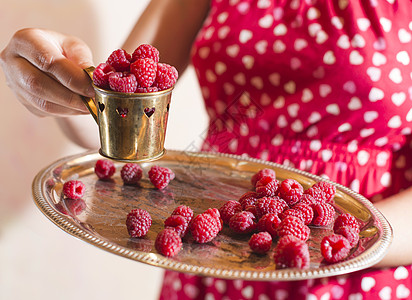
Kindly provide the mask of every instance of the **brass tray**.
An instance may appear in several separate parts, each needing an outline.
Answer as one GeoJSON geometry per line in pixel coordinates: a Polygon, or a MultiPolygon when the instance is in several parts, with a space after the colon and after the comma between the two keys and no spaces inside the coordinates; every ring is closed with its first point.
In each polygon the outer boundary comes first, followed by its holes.
{"type": "Polygon", "coordinates": [[[287,281],[339,275],[363,269],[372,266],[381,260],[387,251],[392,239],[392,230],[390,225],[381,213],[364,197],[343,186],[333,183],[337,188],[334,205],[337,213],[348,212],[354,215],[361,223],[361,238],[359,243],[345,261],[330,265],[323,263],[319,248],[320,242],[324,235],[332,232],[332,228],[311,228],[311,235],[308,244],[310,249],[311,263],[309,269],[276,269],[271,252],[263,256],[252,253],[248,245],[249,234],[245,236],[233,234],[226,226],[213,241],[205,244],[198,244],[188,239],[184,241],[182,249],[176,257],[168,258],[157,253],[154,246],[154,241],[157,234],[163,227],[163,222],[177,206],[182,204],[189,205],[196,215],[211,207],[219,208],[225,201],[236,200],[245,192],[251,189],[250,177],[262,168],[272,168],[276,171],[278,179],[295,178],[306,188],[317,182],[325,179],[308,173],[273,163],[231,155],[168,150],[163,158],[154,162],[142,163],[143,177],[140,186],[124,186],[120,174],[120,169],[124,163],[116,162],[116,173],[111,181],[99,181],[94,172],[95,161],[103,158],[98,153],[90,152],[64,158],[53,163],[39,172],[33,181],[32,190],[35,202],[42,213],[61,229],[80,239],[109,252],[140,262],[170,270],[229,279],[262,280],[276,280],[287,281]],[[146,209],[152,215],[153,223],[146,238],[129,238],[125,224],[126,215],[133,208],[146,209]],[[152,164],[170,167],[177,176],[164,191],[154,189],[147,176],[147,172],[152,164]],[[73,179],[80,179],[86,186],[86,193],[82,200],[67,200],[62,197],[62,186],[64,182],[73,179]]]}

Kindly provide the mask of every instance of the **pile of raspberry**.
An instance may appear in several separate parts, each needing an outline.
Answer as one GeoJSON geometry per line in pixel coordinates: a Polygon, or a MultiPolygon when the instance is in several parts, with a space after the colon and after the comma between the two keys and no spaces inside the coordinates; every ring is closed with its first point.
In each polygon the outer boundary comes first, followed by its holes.
{"type": "Polygon", "coordinates": [[[178,73],[175,67],[168,64],[159,62],[159,51],[154,46],[147,44],[142,44],[134,50],[132,54],[127,53],[124,49],[117,49],[111,53],[106,62],[99,64],[93,72],[93,82],[97,87],[108,90],[125,93],[148,93],[161,91],[171,88],[176,82],[178,77],[178,73]]]}
{"type": "Polygon", "coordinates": [[[237,200],[228,201],[219,209],[223,222],[237,234],[251,234],[249,245],[252,251],[259,254],[268,253],[272,247],[273,241],[278,240],[272,252],[274,261],[279,268],[308,268],[310,264],[309,248],[307,243],[312,228],[318,227],[333,228],[333,233],[323,237],[320,247],[320,252],[324,259],[325,263],[335,263],[346,259],[359,240],[360,225],[356,218],[348,213],[339,214],[336,218],[337,213],[333,205],[336,187],[329,182],[321,181],[306,189],[297,181],[293,179],[277,180],[275,171],[271,169],[263,169],[252,176],[251,181],[254,189],[245,193],[237,200]]]}

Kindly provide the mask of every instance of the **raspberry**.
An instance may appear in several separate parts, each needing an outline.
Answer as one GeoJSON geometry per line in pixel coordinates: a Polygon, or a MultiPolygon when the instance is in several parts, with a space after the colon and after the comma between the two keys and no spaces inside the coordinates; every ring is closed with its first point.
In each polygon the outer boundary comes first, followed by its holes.
{"type": "Polygon", "coordinates": [[[294,211],[295,210],[297,210],[301,212],[304,222],[307,225],[311,224],[311,223],[313,219],[314,213],[312,208],[311,205],[304,203],[300,202],[293,206],[294,211]]]}
{"type": "Polygon", "coordinates": [[[210,208],[203,212],[209,214],[215,218],[217,222],[218,230],[220,231],[222,230],[223,222],[220,216],[220,213],[218,209],[216,208],[210,208]]]}
{"type": "Polygon", "coordinates": [[[225,202],[219,209],[220,215],[222,219],[225,224],[229,224],[229,221],[231,217],[242,210],[241,204],[239,202],[232,200],[225,202]]]}
{"type": "Polygon", "coordinates": [[[154,62],[158,63],[159,61],[159,51],[154,46],[147,44],[142,44],[134,50],[131,61],[133,62],[137,60],[137,59],[148,58],[152,59],[154,62]]]}
{"type": "Polygon", "coordinates": [[[137,87],[136,91],[134,92],[139,93],[150,93],[157,92],[160,90],[156,87],[137,87]]]}
{"type": "Polygon", "coordinates": [[[288,216],[292,216],[296,217],[300,219],[304,222],[305,222],[305,220],[301,211],[291,208],[284,210],[283,212],[279,214],[279,218],[282,220],[288,216]]]}
{"type": "Polygon", "coordinates": [[[349,254],[351,247],[349,241],[345,237],[335,234],[331,234],[333,235],[326,236],[322,239],[321,244],[321,254],[324,258],[326,262],[331,263],[335,263],[341,261],[346,258],[349,254]]]}
{"type": "Polygon", "coordinates": [[[303,194],[304,189],[300,183],[293,179],[286,179],[281,182],[278,192],[279,197],[285,200],[287,204],[291,206],[292,205],[296,204],[301,198],[303,194]]]}
{"type": "Polygon", "coordinates": [[[334,220],[335,210],[333,206],[327,203],[323,202],[319,203],[317,203],[313,205],[312,206],[314,214],[312,222],[312,225],[319,226],[327,226],[333,223],[334,220]]]}
{"type": "Polygon", "coordinates": [[[156,78],[157,65],[152,59],[148,58],[141,58],[143,59],[138,59],[130,65],[130,72],[135,75],[136,78],[139,86],[142,87],[150,87],[154,82],[156,78]]]}
{"type": "Polygon", "coordinates": [[[325,196],[325,202],[333,202],[333,199],[336,193],[336,186],[335,186],[329,182],[321,181],[313,185],[312,187],[319,188],[324,192],[325,196]]]}
{"type": "Polygon", "coordinates": [[[279,186],[280,182],[275,178],[268,176],[263,176],[256,184],[256,192],[258,196],[258,197],[262,197],[269,196],[267,197],[275,196],[277,193],[279,186]]]}
{"type": "Polygon", "coordinates": [[[76,180],[72,180],[65,182],[63,186],[63,193],[67,198],[74,199],[79,199],[83,197],[85,192],[85,186],[83,182],[76,180]]]}
{"type": "Polygon", "coordinates": [[[260,218],[257,224],[257,229],[259,232],[266,231],[270,233],[272,237],[276,237],[277,235],[277,230],[281,222],[280,218],[279,218],[278,214],[274,213],[269,213],[267,214],[266,214],[260,218]]]}
{"type": "Polygon", "coordinates": [[[255,230],[256,228],[255,217],[252,212],[243,211],[234,215],[229,221],[229,226],[234,232],[239,233],[249,233],[255,230]]]}
{"type": "Polygon", "coordinates": [[[259,214],[258,213],[257,209],[255,205],[247,205],[244,210],[245,211],[252,213],[255,218],[257,218],[255,217],[259,214]]]}
{"type": "Polygon", "coordinates": [[[300,200],[297,204],[306,204],[311,205],[317,202],[319,202],[320,201],[316,201],[314,197],[311,195],[306,193],[306,191],[305,191],[300,200]]]}
{"type": "Polygon", "coordinates": [[[259,254],[263,254],[269,251],[271,247],[272,243],[272,236],[267,232],[260,232],[252,235],[248,243],[252,251],[259,254]]]}
{"type": "Polygon", "coordinates": [[[165,167],[155,166],[157,165],[153,166],[152,166],[148,173],[150,181],[151,181],[154,186],[158,189],[163,189],[167,187],[170,181],[174,179],[175,175],[171,169],[165,167]]]}
{"type": "Polygon", "coordinates": [[[108,79],[111,90],[118,92],[127,93],[133,93],[136,91],[137,85],[137,81],[135,75],[130,73],[115,72],[115,73],[110,74],[110,75],[108,79]]]}
{"type": "Polygon", "coordinates": [[[170,215],[164,222],[165,229],[166,228],[171,228],[177,232],[182,239],[186,234],[188,227],[188,222],[187,220],[184,216],[180,215],[170,215]]]}
{"type": "Polygon", "coordinates": [[[110,65],[106,63],[100,63],[95,69],[93,72],[93,83],[98,87],[104,89],[110,89],[108,78],[112,73],[116,72],[116,70],[110,65]]]}
{"type": "Polygon", "coordinates": [[[356,218],[352,215],[348,213],[345,213],[340,215],[335,219],[334,223],[334,227],[333,228],[335,232],[338,228],[345,226],[349,226],[350,227],[358,233],[360,232],[360,227],[358,222],[356,218]]]}
{"type": "Polygon", "coordinates": [[[241,205],[244,210],[246,206],[250,205],[254,205],[259,197],[257,196],[256,192],[252,191],[248,191],[241,196],[238,201],[241,205]]]}
{"type": "Polygon", "coordinates": [[[155,241],[155,247],[158,252],[163,255],[168,257],[172,257],[176,255],[180,250],[182,247],[182,241],[178,233],[170,228],[166,228],[161,231],[158,234],[155,241]]]}
{"type": "Polygon", "coordinates": [[[294,236],[289,236],[287,235],[280,238],[276,247],[274,251],[274,260],[276,264],[279,268],[298,268],[303,269],[309,267],[310,260],[309,249],[307,243],[299,239],[294,236]]]}
{"type": "Polygon", "coordinates": [[[282,212],[286,209],[288,208],[288,206],[284,200],[276,196],[274,197],[264,197],[257,200],[255,206],[256,204],[257,214],[259,214],[255,217],[259,218],[268,213],[276,213],[278,214],[282,212]]]}
{"type": "Polygon", "coordinates": [[[150,215],[146,210],[140,209],[132,209],[128,214],[126,220],[126,224],[128,232],[131,237],[142,237],[146,235],[148,231],[152,224],[152,219],[150,215]]]}
{"type": "Polygon", "coordinates": [[[193,217],[193,211],[189,206],[183,205],[179,205],[181,206],[176,207],[173,211],[171,215],[180,215],[184,217],[187,221],[189,224],[193,217]]]}
{"type": "Polygon", "coordinates": [[[190,226],[190,230],[193,237],[196,242],[201,243],[205,243],[210,241],[214,239],[217,235],[219,231],[219,226],[215,217],[207,213],[203,213],[196,216],[193,220],[190,226]]]}
{"type": "Polygon", "coordinates": [[[262,177],[267,176],[271,177],[275,179],[276,179],[276,174],[274,170],[270,169],[262,169],[259,171],[251,177],[251,182],[254,187],[256,187],[256,184],[262,177]]]}
{"type": "Polygon", "coordinates": [[[116,170],[115,166],[113,162],[109,160],[97,160],[95,166],[94,170],[99,179],[106,180],[110,179],[112,177],[116,170]]]}
{"type": "Polygon", "coordinates": [[[312,185],[312,187],[305,190],[304,193],[304,194],[308,194],[308,195],[312,196],[313,200],[316,202],[326,202],[326,195],[324,191],[321,188],[317,187],[313,187],[312,185]]]}
{"type": "Polygon", "coordinates": [[[304,241],[305,241],[309,238],[310,230],[308,226],[304,224],[304,222],[300,219],[296,217],[292,216],[288,216],[283,219],[279,225],[277,232],[279,236],[293,235],[294,236],[304,241]]]}
{"type": "Polygon", "coordinates": [[[163,90],[171,88],[176,82],[178,77],[178,73],[175,67],[169,65],[164,63],[158,63],[157,66],[157,70],[156,79],[154,85],[155,86],[159,88],[159,90],[163,90]]]}
{"type": "Polygon", "coordinates": [[[134,163],[126,163],[122,168],[120,174],[124,184],[129,185],[134,185],[138,184],[142,177],[142,170],[140,166],[138,164],[134,163]]]}
{"type": "Polygon", "coordinates": [[[349,226],[342,226],[340,227],[339,227],[335,230],[334,231],[335,234],[338,234],[343,236],[349,241],[350,245],[352,248],[356,246],[359,241],[359,234],[356,230],[349,226]]]}
{"type": "Polygon", "coordinates": [[[130,67],[130,65],[131,55],[127,53],[124,49],[117,49],[111,53],[106,62],[108,64],[112,66],[117,72],[121,72],[128,71],[130,67]]]}

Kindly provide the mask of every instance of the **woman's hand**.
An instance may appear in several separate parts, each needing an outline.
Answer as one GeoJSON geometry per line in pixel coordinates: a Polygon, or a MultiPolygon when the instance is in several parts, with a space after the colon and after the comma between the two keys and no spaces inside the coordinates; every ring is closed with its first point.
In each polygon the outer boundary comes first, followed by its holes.
{"type": "Polygon", "coordinates": [[[15,33],[8,45],[0,54],[0,64],[4,71],[8,85],[16,95],[18,100],[33,113],[39,116],[53,115],[57,116],[83,114],[88,112],[79,95],[93,97],[94,93],[90,79],[83,70],[83,68],[93,65],[91,52],[88,46],[78,38],[63,35],[52,31],[36,29],[24,29],[15,33]]]}

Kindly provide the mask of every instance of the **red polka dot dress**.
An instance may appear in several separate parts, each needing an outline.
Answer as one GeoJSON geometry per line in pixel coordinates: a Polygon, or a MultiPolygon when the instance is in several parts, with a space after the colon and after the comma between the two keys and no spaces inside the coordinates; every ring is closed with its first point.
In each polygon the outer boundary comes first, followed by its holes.
{"type": "MultiPolygon", "coordinates": [[[[373,201],[377,201],[412,186],[412,0],[276,0],[213,0],[208,18],[196,40],[193,50],[193,60],[210,120],[210,127],[203,146],[204,150],[251,156],[287,165],[319,175],[349,187],[373,201]]],[[[412,299],[412,266],[385,269],[369,269],[337,277],[293,282],[262,282],[205,278],[167,271],[160,298],[165,299],[400,299],[412,299]]]]}

